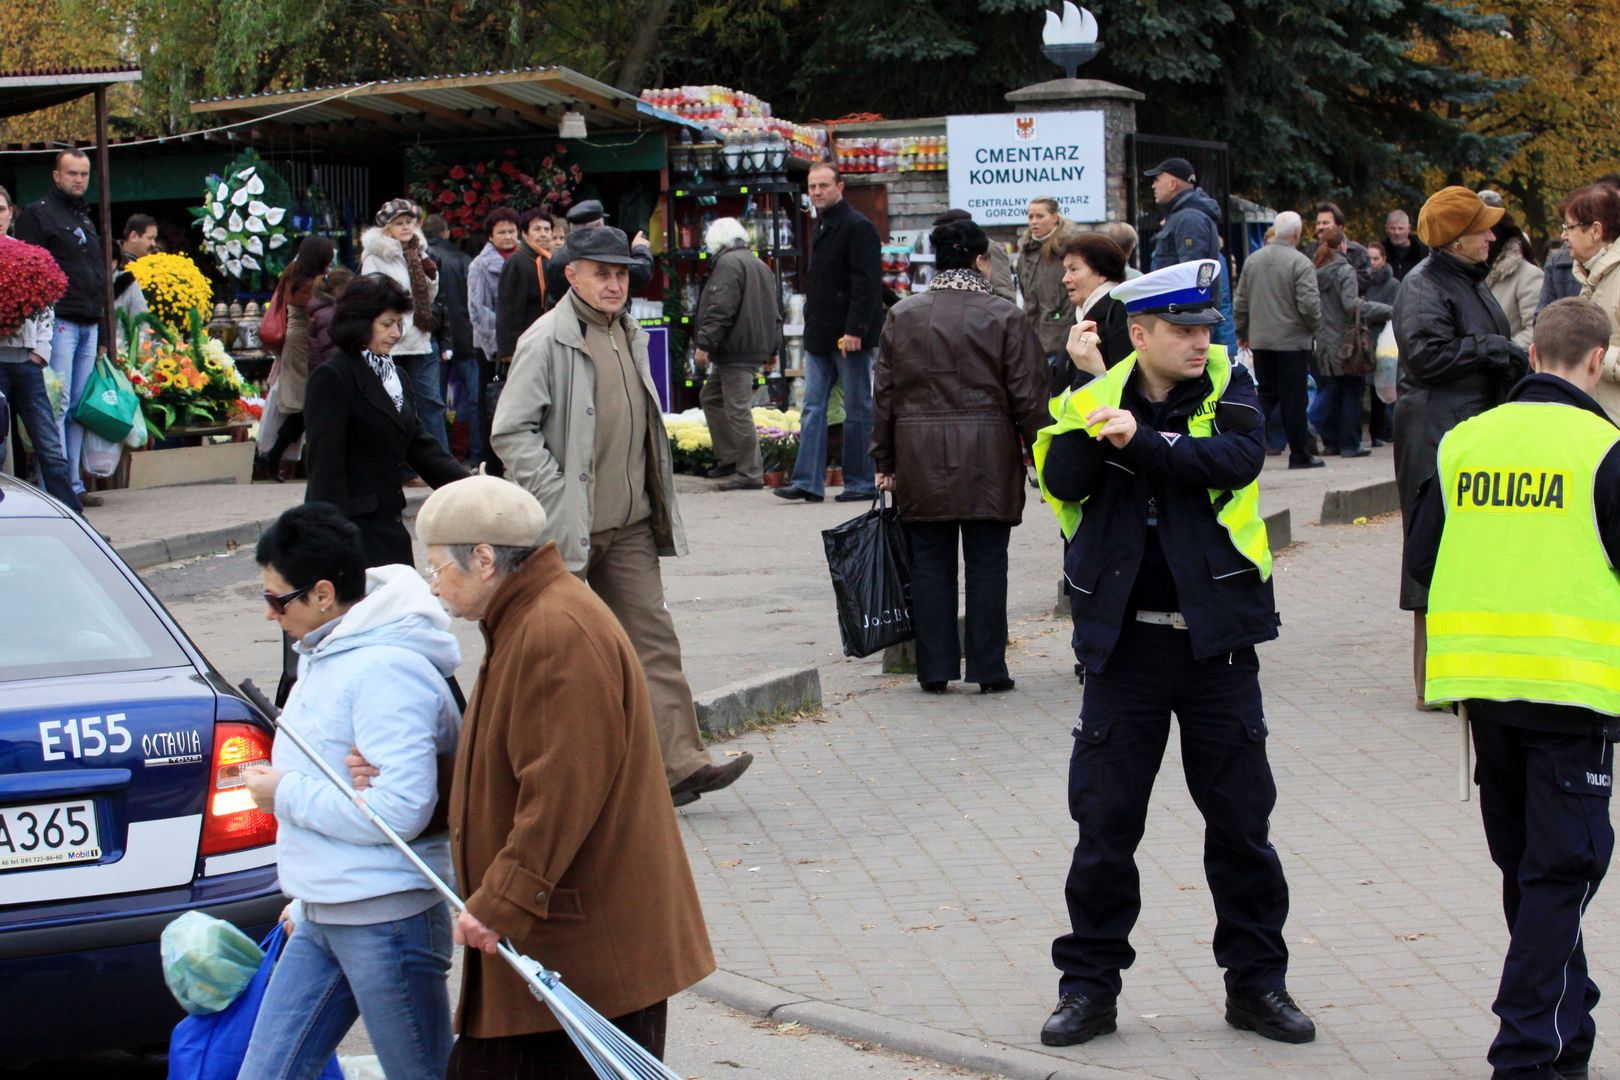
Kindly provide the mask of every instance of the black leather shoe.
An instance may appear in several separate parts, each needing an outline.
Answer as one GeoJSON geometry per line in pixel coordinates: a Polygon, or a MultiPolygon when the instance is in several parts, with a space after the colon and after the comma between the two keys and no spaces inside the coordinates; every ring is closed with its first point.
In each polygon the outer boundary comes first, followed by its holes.
{"type": "Polygon", "coordinates": [[[876,492],[865,493],[848,491],[846,490],[835,496],[835,501],[840,503],[857,502],[869,502],[874,500],[878,497],[876,492]]]}
{"type": "Polygon", "coordinates": [[[1371,450],[1365,447],[1359,447],[1353,450],[1342,451],[1340,456],[1344,458],[1358,458],[1370,456],[1371,450]]]}
{"type": "Polygon", "coordinates": [[[1117,1009],[1115,999],[1098,1000],[1088,996],[1071,994],[1062,996],[1057,1007],[1044,1024],[1041,1033],[1041,1044],[1049,1046],[1066,1046],[1082,1044],[1099,1035],[1111,1033],[1116,1030],[1117,1009]]]}
{"type": "Polygon", "coordinates": [[[945,681],[920,681],[919,685],[923,692],[934,694],[944,694],[948,692],[948,683],[945,681]]]}
{"type": "Polygon", "coordinates": [[[1288,469],[1299,469],[1318,468],[1325,467],[1325,463],[1320,457],[1312,457],[1304,461],[1297,461],[1289,460],[1288,469]]]}
{"type": "Polygon", "coordinates": [[[736,474],[736,466],[733,464],[729,465],[718,465],[705,471],[703,475],[707,478],[712,479],[717,479],[729,477],[736,474]]]}
{"type": "Polygon", "coordinates": [[[708,764],[675,785],[670,790],[673,803],[677,808],[695,801],[703,794],[720,790],[731,785],[748,769],[754,759],[752,753],[744,753],[723,765],[708,764]]]}
{"type": "Polygon", "coordinates": [[[1013,690],[1016,686],[1015,679],[1008,678],[987,683],[979,683],[981,694],[1001,693],[1013,690]]]}
{"type": "Polygon", "coordinates": [[[777,497],[787,500],[801,500],[814,503],[819,503],[825,500],[823,496],[814,494],[792,486],[774,488],[772,493],[777,497]]]}
{"type": "Polygon", "coordinates": [[[1297,1006],[1285,990],[1269,991],[1252,998],[1237,998],[1228,996],[1226,1004],[1226,1022],[1241,1030],[1250,1030],[1266,1038],[1281,1042],[1299,1044],[1313,1041],[1316,1033],[1315,1025],[1297,1006]]]}

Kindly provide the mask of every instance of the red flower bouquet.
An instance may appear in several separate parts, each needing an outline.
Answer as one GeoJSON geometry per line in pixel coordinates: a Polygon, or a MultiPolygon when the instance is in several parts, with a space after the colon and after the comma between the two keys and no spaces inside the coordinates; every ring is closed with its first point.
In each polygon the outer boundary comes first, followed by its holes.
{"type": "Polygon", "coordinates": [[[575,189],[584,174],[578,165],[563,165],[562,160],[568,149],[559,142],[551,152],[530,165],[520,160],[517,149],[508,147],[499,158],[482,161],[446,164],[433,157],[431,151],[408,152],[408,170],[419,178],[411,187],[411,195],[421,203],[440,209],[450,227],[449,236],[458,241],[477,231],[489,212],[503,205],[521,212],[537,205],[564,212],[572,203],[575,189]]]}
{"type": "Polygon", "coordinates": [[[67,278],[46,250],[30,244],[0,236],[0,336],[8,336],[17,331],[25,321],[54,305],[67,292],[67,278]]]}

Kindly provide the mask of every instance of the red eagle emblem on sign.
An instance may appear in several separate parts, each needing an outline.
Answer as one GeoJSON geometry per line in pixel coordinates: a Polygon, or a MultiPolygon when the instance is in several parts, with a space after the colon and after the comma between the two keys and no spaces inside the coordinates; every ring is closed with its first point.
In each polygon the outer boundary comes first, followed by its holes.
{"type": "Polygon", "coordinates": [[[1017,138],[1021,140],[1029,140],[1035,138],[1036,122],[1034,116],[1020,116],[1015,118],[1015,129],[1017,138]]]}

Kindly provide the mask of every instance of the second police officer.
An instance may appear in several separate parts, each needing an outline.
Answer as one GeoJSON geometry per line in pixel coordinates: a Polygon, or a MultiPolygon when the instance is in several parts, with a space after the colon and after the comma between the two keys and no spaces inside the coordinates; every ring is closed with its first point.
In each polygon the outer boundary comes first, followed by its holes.
{"type": "Polygon", "coordinates": [[[1088,672],[1070,766],[1068,802],[1079,831],[1065,890],[1071,930],[1053,942],[1061,999],[1041,1031],[1044,1045],[1074,1045],[1115,1030],[1122,971],[1135,960],[1128,938],[1142,906],[1134,852],[1143,835],[1150,795],[1176,715],[1188,788],[1205,821],[1205,868],[1218,919],[1212,949],[1226,976],[1226,1022],[1280,1042],[1311,1042],[1316,1028],[1286,992],[1287,952],[1282,933],[1288,907],[1287,884],[1267,829],[1276,791],[1268,759],[1255,644],[1277,637],[1271,561],[1256,483],[1265,459],[1262,418],[1252,377],[1210,341],[1211,326],[1223,319],[1211,295],[1219,264],[1208,258],[1162,269],[1114,287],[1128,315],[1134,354],[1053,404],[1056,423],[1042,431],[1034,454],[1043,490],[1068,540],[1065,563],[1074,621],[1074,654],[1088,672]]]}
{"type": "Polygon", "coordinates": [[[1464,703],[1478,761],[1475,774],[1488,850],[1502,874],[1503,905],[1510,937],[1494,1009],[1501,1024],[1487,1055],[1495,1080],[1585,1080],[1596,1032],[1592,1012],[1600,994],[1587,969],[1582,920],[1608,869],[1615,839],[1610,817],[1615,739],[1620,736],[1620,482],[1620,435],[1594,397],[1610,337],[1610,321],[1602,309],[1587,298],[1565,298],[1546,307],[1537,318],[1530,358],[1535,372],[1513,388],[1508,402],[1456,425],[1439,445],[1436,475],[1421,489],[1406,545],[1407,569],[1429,591],[1425,696],[1430,705],[1464,703]]]}

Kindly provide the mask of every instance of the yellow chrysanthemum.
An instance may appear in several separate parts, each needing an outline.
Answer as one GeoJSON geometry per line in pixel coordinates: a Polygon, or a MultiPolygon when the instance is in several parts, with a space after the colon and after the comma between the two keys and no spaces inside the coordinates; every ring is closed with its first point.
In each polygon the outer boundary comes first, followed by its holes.
{"type": "Polygon", "coordinates": [[[205,314],[210,310],[213,296],[212,287],[193,261],[182,255],[154,252],[131,263],[129,269],[140,286],[151,310],[158,319],[178,330],[188,330],[190,312],[197,311],[205,314]]]}

